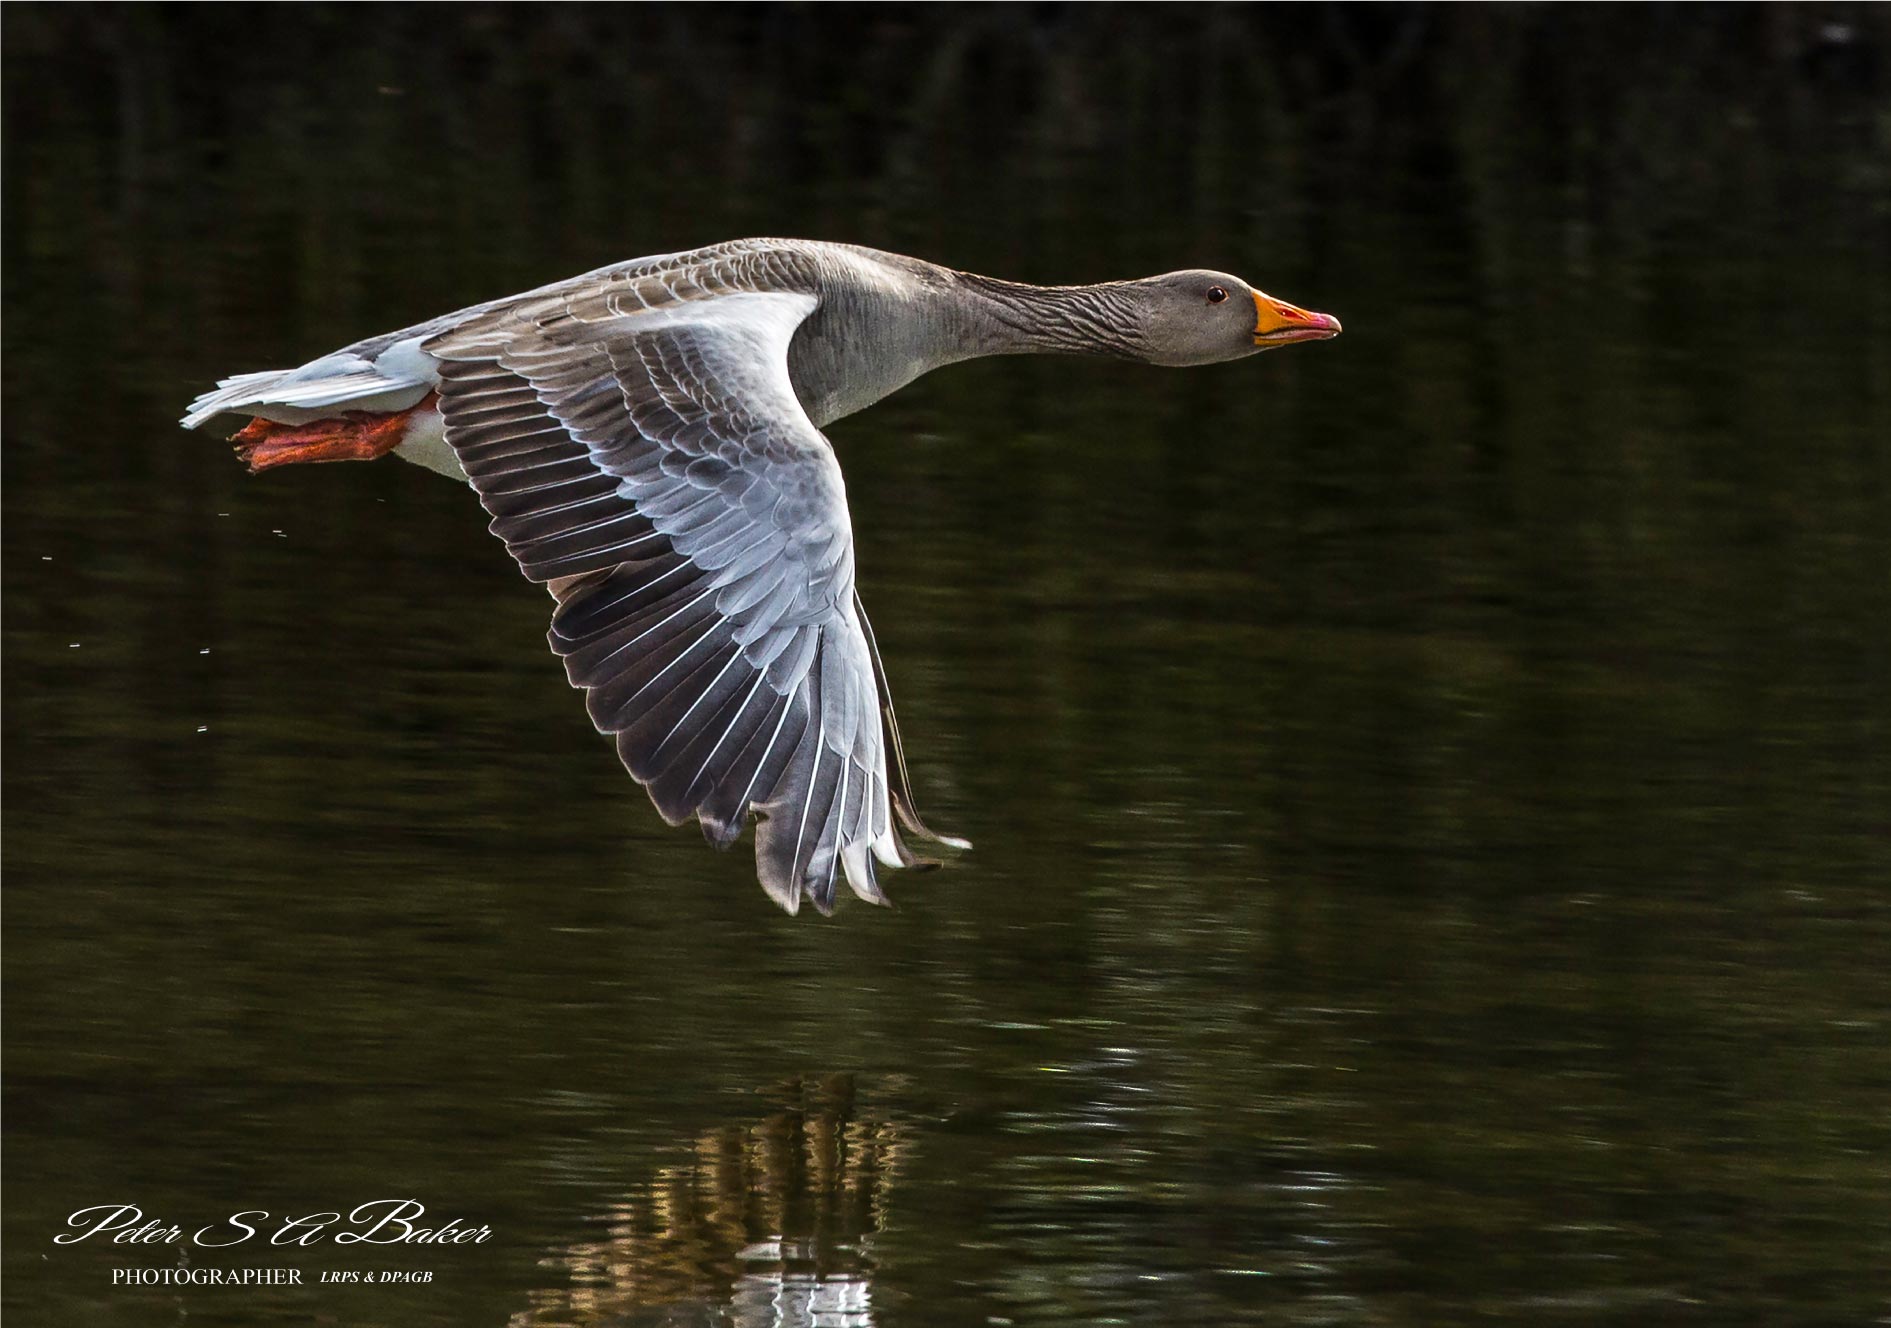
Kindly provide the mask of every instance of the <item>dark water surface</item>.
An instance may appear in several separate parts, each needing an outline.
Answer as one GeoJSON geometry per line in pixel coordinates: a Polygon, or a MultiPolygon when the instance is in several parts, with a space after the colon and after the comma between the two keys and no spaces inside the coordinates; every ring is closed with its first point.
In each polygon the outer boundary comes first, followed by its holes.
{"type": "Polygon", "coordinates": [[[838,44],[807,11],[387,10],[368,46],[341,8],[80,10],[7,13],[5,418],[6,1308],[10,1324],[695,1325],[1865,1323],[1891,1312],[1891,181],[1883,19],[1820,38],[1819,10],[1673,11],[872,11],[838,44]],[[543,643],[547,598],[519,578],[468,492],[401,462],[243,474],[217,439],[175,429],[183,403],[220,373],[300,362],[352,338],[619,258],[759,232],[855,240],[1025,280],[1086,280],[1213,264],[1346,322],[1341,340],[1189,373],[1043,360],[948,369],[833,429],[855,508],[861,586],[888,661],[922,806],[979,847],[937,874],[893,878],[896,909],[784,918],[755,887],[751,860],[664,826],[592,730],[543,643]],[[296,1214],[398,1195],[496,1233],[488,1244],[424,1250],[55,1246],[68,1212],[118,1202],[191,1229],[243,1208],[296,1214]],[[300,1267],[301,1288],[113,1287],[113,1268],[300,1267]],[[431,1269],[424,1286],[307,1286],[328,1269],[431,1269]]]}

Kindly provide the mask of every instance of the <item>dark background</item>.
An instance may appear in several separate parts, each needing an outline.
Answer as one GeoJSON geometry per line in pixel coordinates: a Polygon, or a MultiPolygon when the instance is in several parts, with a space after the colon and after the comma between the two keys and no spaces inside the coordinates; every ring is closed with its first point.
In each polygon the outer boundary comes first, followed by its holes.
{"type": "Polygon", "coordinates": [[[4,10],[6,1312],[20,1322],[457,1324],[1860,1323],[1891,1306],[1891,756],[1891,16],[1883,6],[92,6],[13,3],[4,10]],[[184,404],[221,374],[299,363],[355,338],[612,261],[753,233],[851,240],[1009,278],[1064,283],[1213,265],[1347,324],[1339,341],[1191,372],[1029,359],[957,366],[830,430],[849,476],[861,570],[929,818],[979,844],[945,872],[891,882],[898,908],[786,919],[755,889],[747,847],[723,858],[660,822],[593,732],[542,644],[547,601],[518,578],[466,492],[399,462],[244,475],[215,437],[176,430],[184,404]],[[123,1201],[191,1227],[247,1206],[296,1213],[401,1194],[499,1233],[475,1253],[194,1252],[195,1265],[432,1268],[422,1288],[112,1289],[112,1266],[174,1267],[178,1252],[51,1243],[74,1208],[123,1201]]]}

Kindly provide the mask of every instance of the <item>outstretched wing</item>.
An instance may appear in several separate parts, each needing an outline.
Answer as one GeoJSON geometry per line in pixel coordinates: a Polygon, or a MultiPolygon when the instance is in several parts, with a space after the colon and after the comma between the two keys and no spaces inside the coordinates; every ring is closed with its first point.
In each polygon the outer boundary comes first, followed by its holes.
{"type": "Polygon", "coordinates": [[[440,361],[443,430],[519,567],[558,598],[549,638],[600,731],[614,735],[620,758],[673,825],[695,814],[711,842],[726,848],[756,810],[758,875],[771,896],[792,914],[804,895],[827,913],[841,873],[858,896],[884,903],[871,861],[914,865],[894,821],[932,838],[913,810],[872,634],[854,594],[854,547],[842,476],[830,445],[798,404],[786,367],[790,337],[817,304],[814,294],[758,288],[750,255],[678,270],[623,274],[488,311],[427,341],[423,348],[440,361]]]}

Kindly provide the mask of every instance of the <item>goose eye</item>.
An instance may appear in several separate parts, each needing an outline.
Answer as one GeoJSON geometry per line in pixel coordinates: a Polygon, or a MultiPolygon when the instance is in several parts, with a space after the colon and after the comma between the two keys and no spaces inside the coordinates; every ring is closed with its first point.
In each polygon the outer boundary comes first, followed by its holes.
{"type": "Polygon", "coordinates": [[[1209,303],[1218,304],[1225,301],[1228,297],[1228,292],[1224,287],[1214,286],[1208,289],[1206,296],[1209,303]]]}

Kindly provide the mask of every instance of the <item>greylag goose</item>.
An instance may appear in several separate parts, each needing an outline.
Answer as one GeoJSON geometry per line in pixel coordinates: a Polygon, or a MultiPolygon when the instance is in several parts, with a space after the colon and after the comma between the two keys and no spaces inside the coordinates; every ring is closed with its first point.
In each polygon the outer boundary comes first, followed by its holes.
{"type": "Polygon", "coordinates": [[[873,866],[918,864],[900,833],[963,847],[927,828],[915,808],[882,661],[855,587],[854,545],[841,470],[822,428],[942,365],[982,356],[1022,353],[1094,355],[1175,367],[1219,362],[1340,332],[1338,320],[1279,301],[1224,273],[1197,270],[1087,286],[1043,287],[986,278],[898,255],[828,242],[752,239],[625,262],[359,342],[293,370],[238,374],[193,401],[181,424],[194,429],[227,412],[254,417],[231,441],[253,472],[297,462],[374,459],[390,452],[470,483],[521,571],[555,598],[549,640],[597,725],[670,824],[696,816],[712,845],[729,847],[754,811],[760,884],[790,914],[806,899],[828,914],[841,875],[860,898],[886,903],[873,866]]]}

